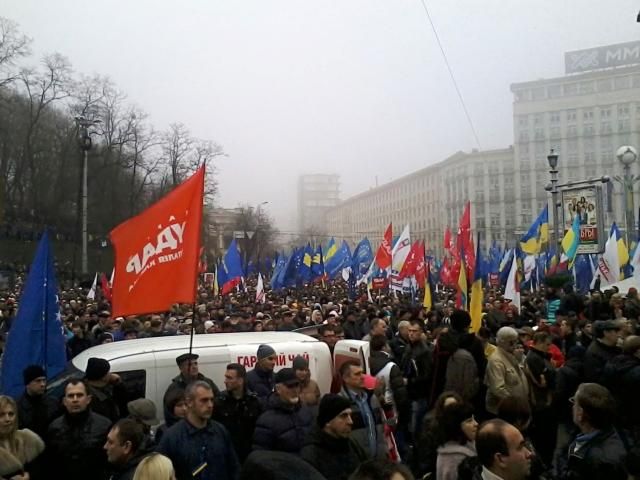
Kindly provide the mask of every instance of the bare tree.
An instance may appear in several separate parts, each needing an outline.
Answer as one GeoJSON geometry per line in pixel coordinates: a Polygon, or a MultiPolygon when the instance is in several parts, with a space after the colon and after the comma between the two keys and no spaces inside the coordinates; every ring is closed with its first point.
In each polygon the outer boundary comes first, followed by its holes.
{"type": "Polygon", "coordinates": [[[20,33],[19,28],[17,23],[4,17],[0,17],[0,88],[9,84],[19,77],[19,72],[11,70],[15,67],[17,60],[30,54],[30,49],[31,39],[25,35],[20,33]]]}

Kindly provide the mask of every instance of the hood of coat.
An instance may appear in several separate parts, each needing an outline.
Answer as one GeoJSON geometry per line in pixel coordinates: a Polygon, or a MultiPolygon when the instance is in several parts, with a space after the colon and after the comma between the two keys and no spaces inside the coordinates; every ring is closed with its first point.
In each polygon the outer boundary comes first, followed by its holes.
{"type": "Polygon", "coordinates": [[[451,441],[439,446],[437,450],[438,455],[458,455],[473,456],[477,456],[474,442],[468,442],[462,446],[459,442],[451,441]]]}

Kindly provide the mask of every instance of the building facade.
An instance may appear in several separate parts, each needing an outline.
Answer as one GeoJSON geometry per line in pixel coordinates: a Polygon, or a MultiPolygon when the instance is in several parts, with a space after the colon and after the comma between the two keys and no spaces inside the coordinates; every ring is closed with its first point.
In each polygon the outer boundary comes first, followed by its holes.
{"type": "Polygon", "coordinates": [[[300,176],[298,180],[298,223],[297,221],[298,232],[303,233],[312,231],[317,232],[323,232],[325,229],[325,216],[328,211],[336,207],[339,203],[339,186],[340,188],[339,176],[335,174],[311,174],[300,176]]]}
{"type": "MultiPolygon", "coordinates": [[[[471,200],[472,230],[477,233],[484,246],[495,241],[513,246],[525,232],[550,199],[545,187],[551,182],[547,158],[552,148],[559,156],[558,169],[561,183],[599,177],[623,175],[623,167],[616,157],[616,150],[623,145],[640,146],[640,42],[566,54],[568,61],[577,59],[573,67],[567,67],[568,74],[562,77],[512,84],[514,145],[505,149],[485,151],[459,152],[444,160],[394,181],[349,198],[327,213],[326,222],[328,234],[356,242],[365,235],[373,241],[379,241],[387,224],[393,221],[395,233],[409,223],[413,239],[423,239],[434,253],[441,255],[443,232],[448,225],[455,233],[465,200],[471,200]],[[594,63],[595,55],[601,55],[602,61],[594,63]]],[[[605,226],[615,220],[623,228],[625,220],[621,184],[614,180],[605,186],[605,226]]],[[[631,173],[640,175],[640,160],[631,165],[631,173]]],[[[640,207],[640,195],[635,188],[635,206],[640,207]]]]}

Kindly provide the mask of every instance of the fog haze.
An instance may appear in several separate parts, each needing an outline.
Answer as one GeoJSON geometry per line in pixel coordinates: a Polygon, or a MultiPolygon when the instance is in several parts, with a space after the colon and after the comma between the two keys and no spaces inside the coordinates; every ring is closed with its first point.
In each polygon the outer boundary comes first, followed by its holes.
{"type": "Polygon", "coordinates": [[[35,56],[55,51],[67,56],[78,73],[108,75],[128,95],[128,99],[149,113],[152,125],[163,130],[172,122],[183,122],[195,136],[220,143],[229,157],[218,159],[219,183],[218,205],[225,207],[269,201],[266,208],[284,232],[295,233],[296,179],[303,173],[339,173],[343,198],[380,184],[438,161],[459,150],[501,148],[513,143],[510,83],[564,75],[564,51],[639,39],[640,25],[634,21],[639,7],[637,0],[564,0],[512,1],[434,0],[426,2],[481,142],[476,143],[420,0],[265,1],[119,0],[97,3],[79,1],[3,0],[0,14],[18,22],[22,31],[32,37],[35,56]]]}

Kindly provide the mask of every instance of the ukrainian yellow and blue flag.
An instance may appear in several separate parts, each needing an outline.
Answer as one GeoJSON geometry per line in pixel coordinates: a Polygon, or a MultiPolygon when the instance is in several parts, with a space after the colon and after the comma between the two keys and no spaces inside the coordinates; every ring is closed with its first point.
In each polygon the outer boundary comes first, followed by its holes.
{"type": "Polygon", "coordinates": [[[628,263],[630,258],[629,251],[622,235],[620,231],[615,222],[613,222],[610,232],[610,237],[615,234],[616,243],[617,245],[619,265],[622,267],[628,263]]]}
{"type": "Polygon", "coordinates": [[[482,279],[484,275],[484,262],[481,261],[480,242],[478,238],[476,256],[477,261],[471,290],[471,298],[469,311],[471,318],[471,333],[477,333],[482,325],[482,313],[484,293],[482,287],[482,279]]]}
{"type": "Polygon", "coordinates": [[[522,251],[531,255],[539,254],[543,244],[547,243],[549,238],[548,231],[548,206],[545,207],[533,223],[525,235],[521,238],[520,242],[522,251]]]}
{"type": "Polygon", "coordinates": [[[571,267],[574,263],[580,241],[580,215],[575,215],[572,226],[566,233],[561,243],[562,249],[568,262],[568,266],[571,267]]]}

